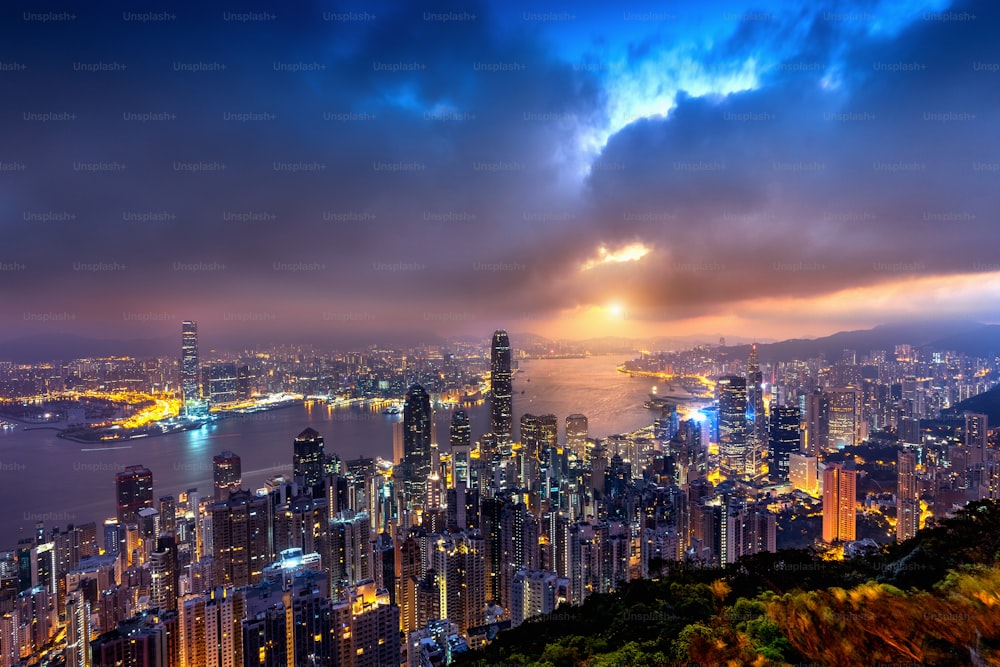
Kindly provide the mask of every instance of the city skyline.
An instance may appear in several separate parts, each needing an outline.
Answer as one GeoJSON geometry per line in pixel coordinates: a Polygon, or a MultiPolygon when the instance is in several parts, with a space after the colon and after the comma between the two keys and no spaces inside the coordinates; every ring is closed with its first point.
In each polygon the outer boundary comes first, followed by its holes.
{"type": "Polygon", "coordinates": [[[703,0],[699,3],[478,0],[203,4],[72,3],[55,7],[13,0],[0,13],[0,473],[6,508],[0,521],[0,667],[412,667],[533,664],[1000,664],[1000,446],[1000,195],[1000,5],[989,0],[703,0]]]}
{"type": "Polygon", "coordinates": [[[817,3],[806,7],[722,0],[689,8],[637,2],[625,9],[474,3],[455,11],[379,3],[333,11],[314,3],[273,13],[189,8],[143,13],[112,6],[62,14],[12,6],[3,27],[2,76],[11,93],[0,164],[5,239],[0,276],[7,314],[0,341],[56,333],[127,339],[156,337],[162,325],[197,320],[221,341],[361,339],[405,331],[410,337],[464,335],[502,327],[554,337],[746,334],[760,340],[807,336],[935,315],[995,322],[1000,269],[991,251],[997,228],[991,219],[998,175],[996,7],[985,2],[926,0],[900,7],[888,2],[817,3]]]}

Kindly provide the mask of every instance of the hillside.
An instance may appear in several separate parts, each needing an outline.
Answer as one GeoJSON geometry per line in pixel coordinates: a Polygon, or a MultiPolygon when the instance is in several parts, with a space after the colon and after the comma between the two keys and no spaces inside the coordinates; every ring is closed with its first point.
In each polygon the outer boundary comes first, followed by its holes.
{"type": "Polygon", "coordinates": [[[487,648],[461,656],[455,665],[518,664],[556,667],[629,665],[646,666],[701,664],[765,665],[811,664],[832,665],[891,663],[950,665],[1000,664],[1000,503],[977,502],[904,543],[886,546],[881,553],[862,559],[831,561],[807,550],[754,555],[724,569],[694,569],[676,565],[657,580],[632,582],[616,594],[590,596],[582,607],[561,606],[550,618],[542,617],[505,633],[487,648]]]}

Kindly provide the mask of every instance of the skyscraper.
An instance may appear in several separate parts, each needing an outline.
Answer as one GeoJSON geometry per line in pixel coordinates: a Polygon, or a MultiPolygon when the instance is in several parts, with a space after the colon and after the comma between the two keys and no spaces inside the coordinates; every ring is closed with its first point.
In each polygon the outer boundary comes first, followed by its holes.
{"type": "Polygon", "coordinates": [[[268,496],[252,496],[249,491],[241,490],[231,494],[228,499],[210,505],[208,510],[211,517],[213,557],[214,561],[216,585],[240,587],[260,583],[264,568],[271,563],[272,549],[270,537],[270,510],[268,496]]]}
{"type": "Polygon", "coordinates": [[[429,395],[421,385],[413,384],[406,394],[403,412],[403,435],[404,463],[403,489],[412,503],[421,504],[425,501],[427,479],[432,470],[431,453],[431,429],[432,415],[429,395]]]}
{"type": "Polygon", "coordinates": [[[525,413],[520,419],[520,439],[524,452],[539,461],[546,461],[546,451],[558,447],[558,424],[556,416],[552,414],[536,415],[525,413]]]}
{"type": "Polygon", "coordinates": [[[770,431],[769,440],[770,459],[769,464],[769,475],[771,480],[775,482],[789,481],[789,456],[800,451],[800,414],[797,406],[777,406],[772,404],[769,416],[770,431]]]}
{"type": "Polygon", "coordinates": [[[324,475],[324,460],[325,454],[323,437],[315,430],[311,428],[306,428],[296,437],[293,443],[293,474],[296,480],[301,484],[308,487],[315,487],[322,482],[324,475]]]}
{"type": "Polygon", "coordinates": [[[805,429],[803,436],[802,451],[811,456],[817,456],[826,451],[828,447],[829,435],[829,401],[827,395],[823,393],[821,389],[817,388],[810,394],[805,397],[805,429]]]}
{"type": "Polygon", "coordinates": [[[150,470],[141,465],[127,466],[124,471],[115,474],[118,523],[127,524],[133,524],[137,522],[139,509],[152,508],[153,504],[153,485],[152,474],[150,470]]]}
{"type": "Polygon", "coordinates": [[[241,458],[228,449],[213,457],[213,475],[215,495],[215,501],[228,499],[228,494],[239,489],[242,481],[241,472],[241,458]]]}
{"type": "Polygon", "coordinates": [[[968,450],[970,467],[983,464],[986,459],[986,451],[988,447],[988,418],[986,414],[965,413],[964,443],[968,450]]]}
{"type": "Polygon", "coordinates": [[[455,622],[462,633],[485,622],[486,586],[486,568],[485,545],[482,535],[475,531],[446,535],[438,535],[432,545],[429,560],[438,578],[441,616],[455,622]]]}
{"type": "Polygon", "coordinates": [[[916,478],[916,453],[911,451],[900,451],[897,456],[897,473],[898,477],[896,537],[900,542],[914,537],[919,527],[920,510],[919,495],[916,478]]]}
{"type": "Polygon", "coordinates": [[[586,461],[586,442],[589,434],[587,417],[583,414],[572,414],[567,416],[565,421],[566,435],[566,445],[569,450],[575,453],[578,459],[586,461]]]}
{"type": "Polygon", "coordinates": [[[90,621],[90,615],[91,607],[82,591],[74,591],[67,596],[66,609],[66,659],[65,663],[67,667],[92,667],[90,637],[91,632],[90,621]]]}
{"type": "Polygon", "coordinates": [[[197,323],[193,321],[183,321],[182,326],[182,339],[180,373],[182,394],[185,410],[190,409],[190,404],[200,398],[199,383],[199,365],[198,344],[197,323]]]}
{"type": "Polygon", "coordinates": [[[463,410],[458,410],[453,414],[450,425],[450,434],[449,443],[452,448],[459,447],[467,447],[471,445],[471,428],[468,414],[463,410]]]}
{"type": "Polygon", "coordinates": [[[717,382],[718,391],[720,430],[720,453],[725,462],[724,465],[735,475],[742,476],[746,473],[748,437],[747,432],[747,392],[746,379],[738,376],[725,376],[717,382]]]}
{"type": "Polygon", "coordinates": [[[748,359],[746,383],[747,395],[747,410],[746,414],[748,435],[748,444],[746,452],[745,471],[752,476],[756,476],[760,470],[768,444],[768,428],[763,399],[763,378],[758,359],[756,343],[752,343],[748,359]]]}
{"type": "Polygon", "coordinates": [[[493,335],[491,349],[491,428],[501,449],[509,448],[512,435],[512,414],[511,353],[511,349],[508,334],[503,330],[496,330],[493,335]]]}
{"type": "Polygon", "coordinates": [[[828,402],[828,448],[840,448],[853,446],[860,443],[865,436],[862,426],[860,402],[860,392],[856,389],[851,387],[829,388],[826,393],[828,402]]]}
{"type": "Polygon", "coordinates": [[[471,428],[468,415],[464,410],[459,410],[454,413],[451,422],[449,440],[450,444],[451,488],[460,483],[467,486],[471,484],[471,428]]]}
{"type": "Polygon", "coordinates": [[[839,464],[828,464],[823,473],[823,541],[828,543],[850,541],[856,540],[856,471],[847,469],[839,464]]]}
{"type": "Polygon", "coordinates": [[[217,405],[235,402],[238,398],[237,364],[230,362],[210,363],[207,368],[206,391],[210,405],[217,405]]]}

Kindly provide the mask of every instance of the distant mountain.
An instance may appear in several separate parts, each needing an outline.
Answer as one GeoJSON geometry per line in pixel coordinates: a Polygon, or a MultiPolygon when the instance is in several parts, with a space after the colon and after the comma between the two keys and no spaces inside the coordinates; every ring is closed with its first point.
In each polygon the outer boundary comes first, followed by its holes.
{"type": "MultiPolygon", "coordinates": [[[[875,350],[884,350],[891,354],[897,344],[946,349],[976,356],[990,357],[1000,353],[1000,326],[965,320],[928,321],[880,325],[871,329],[840,332],[824,337],[813,339],[795,339],[758,345],[758,352],[762,361],[769,362],[814,358],[823,355],[829,361],[841,360],[844,350],[854,350],[859,357],[875,350]]],[[[741,358],[749,354],[749,344],[725,348],[731,355],[741,358]]]]}
{"type": "Polygon", "coordinates": [[[960,417],[966,412],[986,414],[988,418],[988,425],[992,428],[1000,425],[1000,385],[978,395],[972,397],[958,403],[942,414],[942,417],[951,416],[960,417]]]}
{"type": "Polygon", "coordinates": [[[0,361],[12,361],[20,363],[34,363],[50,361],[67,361],[78,358],[115,356],[156,357],[179,355],[179,336],[169,336],[147,339],[118,340],[93,338],[68,334],[53,333],[52,334],[23,337],[0,341],[0,361]]]}

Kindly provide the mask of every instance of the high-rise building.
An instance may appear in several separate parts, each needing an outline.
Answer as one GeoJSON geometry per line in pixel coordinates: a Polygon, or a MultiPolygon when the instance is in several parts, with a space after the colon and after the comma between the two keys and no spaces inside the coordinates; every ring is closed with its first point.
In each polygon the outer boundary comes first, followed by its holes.
{"type": "Polygon", "coordinates": [[[352,510],[345,510],[336,516],[330,524],[330,584],[336,597],[345,593],[351,587],[365,580],[375,578],[375,541],[371,527],[371,519],[367,512],[356,512],[352,510]]]}
{"type": "Polygon", "coordinates": [[[336,660],[332,664],[359,667],[375,667],[394,666],[400,664],[400,608],[391,602],[387,591],[377,589],[374,581],[362,582],[350,591],[347,601],[333,605],[333,613],[336,620],[341,621],[341,628],[334,628],[338,634],[337,645],[344,650],[335,651],[336,660]]]}
{"type": "Polygon", "coordinates": [[[817,456],[827,451],[829,439],[829,400],[822,390],[818,388],[805,397],[805,428],[803,435],[802,451],[811,456],[817,456]]]}
{"type": "Polygon", "coordinates": [[[293,472],[296,482],[306,487],[314,487],[322,483],[324,476],[324,462],[325,458],[324,439],[318,432],[311,428],[306,428],[296,437],[293,443],[293,472]]]}
{"type": "Polygon", "coordinates": [[[818,461],[817,457],[812,456],[802,453],[793,453],[789,455],[789,480],[794,488],[810,494],[815,494],[818,489],[818,473],[817,471],[818,461]]]}
{"type": "Polygon", "coordinates": [[[769,417],[770,430],[769,439],[769,449],[770,453],[769,468],[770,479],[774,482],[789,481],[789,456],[794,453],[798,453],[800,448],[800,416],[798,407],[791,405],[771,405],[769,417]]]}
{"type": "Polygon", "coordinates": [[[150,604],[162,611],[176,610],[176,603],[178,592],[178,574],[177,551],[176,546],[172,537],[166,536],[158,540],[157,549],[150,554],[149,567],[151,575],[150,592],[150,604]]]}
{"type": "Polygon", "coordinates": [[[514,577],[510,605],[512,626],[518,626],[527,619],[550,613],[569,598],[569,580],[551,571],[521,569],[514,577]]]}
{"type": "Polygon", "coordinates": [[[857,389],[850,387],[831,388],[826,391],[828,403],[828,447],[835,448],[852,447],[860,443],[865,436],[863,432],[861,415],[860,394],[857,389]]]}
{"type": "Polygon", "coordinates": [[[226,450],[213,457],[213,477],[215,496],[215,500],[225,500],[231,492],[239,490],[242,480],[240,457],[231,451],[226,450]]]}
{"type": "Polygon", "coordinates": [[[969,462],[969,467],[980,466],[985,462],[988,445],[988,418],[986,414],[965,413],[964,445],[968,448],[969,462]]]}
{"type": "Polygon", "coordinates": [[[558,448],[558,421],[554,414],[534,415],[526,412],[520,419],[520,441],[522,445],[522,451],[537,461],[547,461],[547,451],[558,448]]]}
{"type": "Polygon", "coordinates": [[[768,446],[768,426],[763,398],[763,378],[758,359],[756,343],[752,343],[748,359],[746,383],[747,399],[747,410],[746,414],[747,424],[748,445],[746,452],[745,470],[748,475],[755,476],[760,472],[768,446]]]}
{"type": "Polygon", "coordinates": [[[896,534],[897,541],[903,541],[914,537],[919,529],[920,507],[919,494],[916,476],[916,453],[911,451],[900,451],[897,456],[897,477],[898,481],[897,496],[897,511],[896,534]]]}
{"type": "Polygon", "coordinates": [[[454,413],[451,421],[449,438],[451,459],[450,463],[451,489],[460,482],[466,485],[471,484],[471,428],[468,414],[463,410],[459,410],[454,413]]]}
{"type": "Polygon", "coordinates": [[[150,470],[141,465],[127,466],[124,471],[116,473],[117,518],[120,524],[133,524],[137,522],[139,510],[145,508],[153,508],[153,483],[152,474],[150,470]]]}
{"type": "Polygon", "coordinates": [[[747,410],[747,390],[746,379],[738,376],[725,376],[717,382],[720,423],[720,454],[724,462],[724,466],[735,475],[740,476],[747,474],[748,455],[747,410]]]}
{"type": "MultiPolygon", "coordinates": [[[[90,624],[91,606],[82,591],[74,591],[67,596],[66,609],[66,667],[91,667],[90,624]]],[[[1,658],[0,664],[7,664],[1,658]]]]}
{"type": "Polygon", "coordinates": [[[158,509],[160,520],[160,529],[162,533],[176,533],[177,509],[175,496],[169,495],[160,497],[158,501],[158,509]]]}
{"type": "Polygon", "coordinates": [[[503,330],[496,330],[493,335],[491,347],[491,429],[501,449],[508,449],[512,436],[512,421],[513,417],[512,402],[511,363],[511,347],[507,332],[503,330]]]}
{"type": "Polygon", "coordinates": [[[183,321],[182,326],[182,339],[180,373],[182,397],[186,411],[190,409],[191,404],[200,399],[198,337],[197,323],[193,321],[183,321]]]}
{"type": "Polygon", "coordinates": [[[237,367],[237,399],[241,401],[250,399],[253,394],[255,378],[249,365],[244,364],[237,367]]]}
{"type": "Polygon", "coordinates": [[[258,583],[262,577],[264,568],[272,562],[270,507],[268,496],[255,496],[244,489],[231,494],[227,500],[211,504],[207,510],[211,518],[212,538],[212,554],[214,562],[216,585],[242,587],[258,583]]]}
{"type": "Polygon", "coordinates": [[[403,445],[404,453],[402,469],[403,492],[412,504],[423,504],[426,497],[427,479],[432,470],[431,451],[432,438],[431,429],[433,418],[429,395],[421,385],[415,384],[407,391],[403,412],[403,445]]]}
{"type": "Polygon", "coordinates": [[[457,410],[452,417],[450,425],[450,432],[449,443],[452,448],[459,447],[469,447],[471,444],[471,427],[468,413],[463,410],[457,410]]]}
{"type": "Polygon", "coordinates": [[[478,532],[437,535],[431,548],[430,564],[437,574],[440,599],[440,613],[443,618],[447,618],[458,625],[460,632],[465,633],[469,628],[481,625],[485,622],[486,588],[486,564],[484,540],[478,532]]]}
{"type": "Polygon", "coordinates": [[[220,362],[207,365],[207,392],[210,405],[218,405],[237,402],[238,393],[237,364],[230,362],[220,362]]]}
{"type": "Polygon", "coordinates": [[[823,473],[823,540],[828,543],[854,541],[856,537],[856,471],[847,469],[839,464],[828,464],[823,473]]]}
{"type": "Polygon", "coordinates": [[[566,447],[575,454],[580,461],[587,461],[587,440],[589,433],[588,420],[585,414],[572,414],[567,416],[565,421],[566,435],[566,447]]]}

